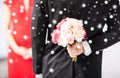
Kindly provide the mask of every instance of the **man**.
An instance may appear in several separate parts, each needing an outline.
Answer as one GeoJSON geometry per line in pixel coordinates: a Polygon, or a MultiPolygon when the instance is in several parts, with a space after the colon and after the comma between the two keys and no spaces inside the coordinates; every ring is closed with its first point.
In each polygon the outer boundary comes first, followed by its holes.
{"type": "Polygon", "coordinates": [[[120,40],[120,8],[118,0],[35,0],[34,4],[32,22],[32,44],[33,56],[34,72],[37,74],[43,73],[43,78],[101,78],[101,70],[102,54],[102,50],[114,44],[120,40]],[[81,43],[77,43],[71,46],[64,48],[53,43],[52,44],[51,37],[51,33],[56,27],[56,25],[63,19],[67,17],[83,20],[84,26],[85,29],[87,34],[86,39],[81,43]],[[76,55],[78,58],[77,62],[73,62],[70,57],[74,56],[74,54],[71,50],[75,50],[76,55]],[[76,50],[77,48],[77,45],[79,45],[81,49],[76,50]],[[104,30],[105,26],[108,29],[104,30]]]}

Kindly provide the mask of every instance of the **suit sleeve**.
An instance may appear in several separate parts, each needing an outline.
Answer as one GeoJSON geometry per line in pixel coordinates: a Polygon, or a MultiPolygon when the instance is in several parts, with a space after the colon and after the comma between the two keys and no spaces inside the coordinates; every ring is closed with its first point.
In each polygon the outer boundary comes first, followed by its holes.
{"type": "Polygon", "coordinates": [[[108,30],[107,31],[100,34],[87,39],[87,41],[88,41],[92,51],[93,52],[99,51],[104,49],[118,42],[119,40],[120,42],[120,8],[118,0],[112,0],[108,2],[110,3],[106,5],[108,6],[105,7],[107,7],[105,11],[108,11],[106,13],[107,19],[106,23],[108,27],[108,30]]]}
{"type": "Polygon", "coordinates": [[[42,59],[44,50],[46,45],[45,46],[45,41],[47,26],[47,18],[45,16],[46,12],[45,8],[44,1],[40,0],[34,0],[34,4],[32,18],[32,26],[31,30],[32,36],[32,47],[33,61],[33,68],[35,73],[38,74],[42,73],[42,59]]]}

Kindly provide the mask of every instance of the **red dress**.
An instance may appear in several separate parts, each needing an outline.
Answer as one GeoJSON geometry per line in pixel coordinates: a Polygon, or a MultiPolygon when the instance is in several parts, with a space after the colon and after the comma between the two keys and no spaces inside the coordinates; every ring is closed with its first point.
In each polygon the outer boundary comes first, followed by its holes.
{"type": "MultiPolygon", "coordinates": [[[[9,8],[11,12],[11,24],[12,26],[10,27],[12,31],[13,32],[11,32],[17,44],[17,45],[22,46],[27,48],[31,48],[31,39],[30,34],[31,20],[32,12],[33,0],[28,0],[30,1],[29,4],[30,6],[28,11],[25,11],[23,0],[7,0],[3,2],[9,7],[9,8]]],[[[22,56],[15,54],[12,49],[9,49],[8,58],[8,75],[9,73],[8,77],[11,78],[35,78],[35,76],[33,72],[32,65],[32,59],[24,60],[22,57],[22,56]]]]}

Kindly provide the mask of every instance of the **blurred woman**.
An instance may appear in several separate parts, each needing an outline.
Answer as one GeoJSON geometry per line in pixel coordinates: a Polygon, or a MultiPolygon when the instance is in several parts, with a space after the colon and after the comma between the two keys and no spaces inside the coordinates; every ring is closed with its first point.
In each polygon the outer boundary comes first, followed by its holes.
{"type": "Polygon", "coordinates": [[[5,24],[4,22],[5,26],[5,29],[8,41],[10,48],[8,51],[9,51],[8,56],[8,70],[9,78],[35,78],[35,76],[32,70],[32,60],[31,43],[30,32],[31,16],[32,10],[33,0],[6,0],[4,1],[5,9],[5,24]]]}

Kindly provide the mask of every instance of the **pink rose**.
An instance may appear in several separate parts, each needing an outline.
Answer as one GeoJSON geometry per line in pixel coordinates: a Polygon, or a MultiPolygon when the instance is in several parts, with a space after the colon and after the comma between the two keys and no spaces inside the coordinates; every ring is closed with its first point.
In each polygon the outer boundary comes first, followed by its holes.
{"type": "Polygon", "coordinates": [[[58,43],[59,38],[60,34],[58,29],[57,29],[53,30],[53,32],[51,34],[52,38],[52,42],[56,44],[58,43]]]}
{"type": "Polygon", "coordinates": [[[61,26],[66,20],[67,19],[63,19],[59,24],[58,22],[57,29],[53,30],[53,32],[51,34],[52,38],[52,42],[56,44],[57,44],[60,36],[60,30],[61,26]]]}
{"type": "Polygon", "coordinates": [[[53,43],[60,45],[64,47],[66,47],[66,45],[71,44],[73,44],[75,41],[80,42],[84,39],[85,39],[86,35],[86,33],[83,27],[83,23],[82,20],[78,20],[73,18],[67,18],[69,17],[66,18],[59,22],[61,23],[58,23],[57,28],[54,30],[53,31],[51,34],[52,35],[52,39],[53,43]]]}
{"type": "Polygon", "coordinates": [[[61,20],[59,24],[58,22],[57,29],[60,30],[62,24],[68,20],[64,19],[62,21],[61,20]]]}

